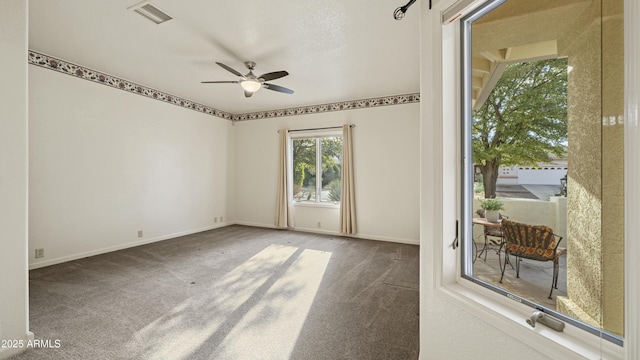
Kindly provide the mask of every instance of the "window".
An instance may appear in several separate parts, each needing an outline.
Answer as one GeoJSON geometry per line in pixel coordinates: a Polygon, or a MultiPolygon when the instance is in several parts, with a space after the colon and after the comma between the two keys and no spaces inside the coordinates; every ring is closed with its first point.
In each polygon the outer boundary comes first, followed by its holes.
{"type": "Polygon", "coordinates": [[[292,136],[292,148],[293,172],[293,198],[296,204],[339,204],[341,195],[341,171],[342,149],[342,137],[337,135],[319,135],[312,137],[305,135],[292,136]]]}
{"type": "Polygon", "coordinates": [[[461,21],[463,92],[462,124],[463,154],[461,223],[463,242],[462,274],[464,278],[620,345],[624,334],[624,196],[623,60],[622,0],[604,0],[579,7],[562,8],[558,2],[536,3],[519,0],[491,1],[461,21]],[[517,234],[531,234],[541,225],[556,235],[548,249],[531,249],[512,243],[517,234]],[[614,26],[603,26],[602,12],[619,11],[614,26]],[[509,219],[488,221],[490,205],[509,219]],[[529,252],[552,253],[553,259],[519,253],[523,249],[529,252]],[[500,167],[513,167],[519,170],[508,176],[500,167]],[[484,203],[483,198],[496,198],[484,203]]]}

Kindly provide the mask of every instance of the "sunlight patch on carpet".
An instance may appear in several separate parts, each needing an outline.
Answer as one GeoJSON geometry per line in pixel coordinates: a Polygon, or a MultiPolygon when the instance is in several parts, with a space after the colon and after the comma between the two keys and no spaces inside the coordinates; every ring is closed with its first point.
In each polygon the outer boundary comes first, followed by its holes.
{"type": "Polygon", "coordinates": [[[279,245],[270,245],[218,280],[201,289],[163,316],[139,330],[127,346],[140,359],[184,360],[197,353],[205,353],[218,358],[249,359],[264,358],[289,358],[312,305],[332,253],[279,245]]]}

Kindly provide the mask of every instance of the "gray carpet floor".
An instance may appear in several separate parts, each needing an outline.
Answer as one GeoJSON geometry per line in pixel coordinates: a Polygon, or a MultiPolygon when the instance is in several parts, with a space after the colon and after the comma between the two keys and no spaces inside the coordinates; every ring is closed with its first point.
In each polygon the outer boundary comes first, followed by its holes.
{"type": "Polygon", "coordinates": [[[30,326],[37,339],[50,342],[53,346],[31,349],[10,359],[161,359],[165,360],[200,359],[418,359],[419,263],[417,246],[236,225],[30,271],[30,326]]]}

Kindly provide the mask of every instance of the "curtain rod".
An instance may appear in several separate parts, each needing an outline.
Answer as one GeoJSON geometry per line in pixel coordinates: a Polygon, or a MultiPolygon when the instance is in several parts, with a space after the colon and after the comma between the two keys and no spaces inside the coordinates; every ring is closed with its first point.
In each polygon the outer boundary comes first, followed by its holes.
{"type": "MultiPolygon", "coordinates": [[[[288,130],[289,134],[290,132],[305,131],[321,130],[334,129],[340,129],[343,127],[341,126],[335,126],[333,127],[328,127],[314,128],[300,129],[288,130]]],[[[348,126],[352,128],[355,127],[355,124],[351,124],[348,126]]],[[[278,134],[280,130],[277,130],[277,132],[278,134]]]]}

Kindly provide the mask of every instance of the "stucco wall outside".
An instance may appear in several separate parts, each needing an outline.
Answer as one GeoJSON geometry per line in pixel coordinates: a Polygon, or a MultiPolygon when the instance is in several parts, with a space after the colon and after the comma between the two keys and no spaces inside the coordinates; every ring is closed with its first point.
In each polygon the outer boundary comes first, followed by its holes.
{"type": "MultiPolygon", "coordinates": [[[[545,225],[551,227],[555,234],[564,237],[560,244],[561,247],[566,247],[566,209],[567,197],[553,196],[549,201],[542,200],[511,198],[500,198],[504,205],[504,209],[500,211],[511,220],[534,225],[545,225]]],[[[474,226],[473,233],[474,241],[479,242],[484,242],[482,226],[474,226]]],[[[477,217],[475,211],[480,208],[480,199],[474,199],[473,206],[474,216],[477,217]]]]}
{"type": "Polygon", "coordinates": [[[603,17],[602,30],[603,36],[602,67],[603,119],[602,123],[603,151],[602,161],[603,165],[602,198],[603,305],[602,310],[604,328],[615,333],[622,335],[624,328],[624,176],[624,41],[623,0],[609,0],[603,2],[603,17]]]}
{"type": "Polygon", "coordinates": [[[623,331],[623,194],[623,135],[621,120],[623,112],[622,61],[623,42],[622,19],[622,0],[605,0],[602,9],[600,2],[594,2],[578,18],[576,25],[559,42],[559,55],[568,57],[569,72],[568,105],[568,136],[569,140],[568,159],[568,183],[567,224],[568,246],[567,269],[568,296],[558,298],[558,310],[591,324],[621,335],[623,331]]]}
{"type": "Polygon", "coordinates": [[[559,42],[559,53],[568,57],[568,136],[569,140],[568,157],[568,214],[567,299],[558,299],[558,309],[586,322],[594,321],[596,325],[601,323],[602,272],[601,261],[601,190],[602,186],[601,177],[602,140],[601,133],[601,81],[600,77],[601,59],[601,37],[599,21],[600,11],[600,4],[594,2],[582,13],[572,31],[568,32],[559,42]],[[582,311],[572,311],[575,307],[582,311]],[[583,311],[589,318],[584,318],[583,311]]]}

